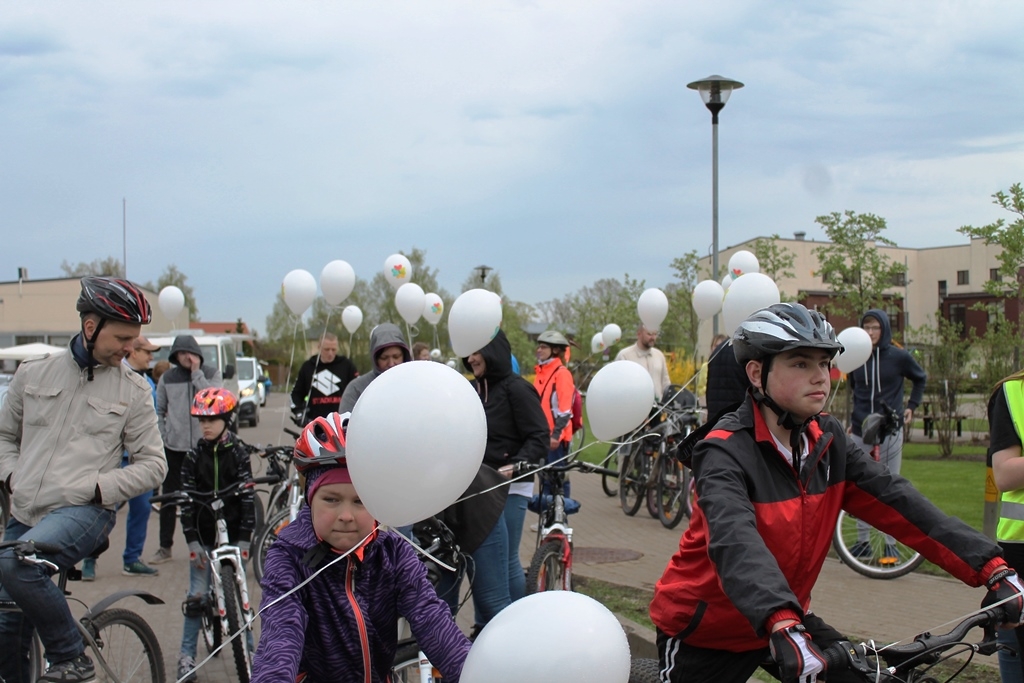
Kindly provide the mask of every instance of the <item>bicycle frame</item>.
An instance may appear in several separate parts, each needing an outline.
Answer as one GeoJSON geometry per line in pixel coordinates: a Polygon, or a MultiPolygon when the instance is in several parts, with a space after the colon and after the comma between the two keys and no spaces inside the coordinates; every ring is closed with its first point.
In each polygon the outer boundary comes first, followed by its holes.
{"type": "MultiPolygon", "coordinates": [[[[219,567],[226,563],[233,565],[235,579],[238,586],[242,600],[242,610],[247,616],[247,628],[251,628],[251,612],[246,577],[240,548],[229,543],[226,520],[218,513],[217,520],[217,545],[209,554],[211,566],[211,589],[216,597],[217,613],[220,621],[222,634],[228,639],[234,635],[230,631],[225,600],[225,589],[219,572],[213,571],[213,567],[219,567]]],[[[209,506],[218,512],[223,507],[223,500],[214,500],[209,506]]],[[[251,661],[252,654],[249,650],[248,640],[244,639],[243,644],[251,661]]]]}

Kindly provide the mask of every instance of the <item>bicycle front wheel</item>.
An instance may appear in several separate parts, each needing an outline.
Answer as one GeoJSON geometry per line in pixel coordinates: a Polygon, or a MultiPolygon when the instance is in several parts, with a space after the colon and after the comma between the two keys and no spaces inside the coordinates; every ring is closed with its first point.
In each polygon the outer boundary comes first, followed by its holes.
{"type": "Polygon", "coordinates": [[[248,632],[246,628],[247,612],[242,602],[241,591],[236,581],[235,567],[229,563],[221,566],[221,579],[224,596],[225,609],[230,633],[233,656],[240,683],[249,683],[251,672],[251,654],[248,644],[248,632]]]}
{"type": "Polygon", "coordinates": [[[290,516],[288,508],[282,508],[267,521],[255,536],[251,549],[252,568],[257,581],[262,581],[266,552],[276,539],[279,533],[290,521],[290,516]]]}
{"type": "MultiPolygon", "coordinates": [[[[610,470],[619,471],[619,450],[620,446],[617,444],[612,444],[602,466],[610,470]]],[[[602,489],[607,496],[613,497],[618,494],[617,478],[602,472],[601,479],[602,489]]]]}
{"type": "MultiPolygon", "coordinates": [[[[394,674],[391,679],[393,683],[421,683],[420,662],[420,651],[418,643],[413,639],[399,642],[394,661],[393,670],[394,674]]],[[[426,680],[430,683],[440,683],[442,679],[439,672],[432,667],[430,677],[426,680]]]]}
{"type": "Polygon", "coordinates": [[[652,519],[659,519],[660,515],[660,507],[658,499],[657,483],[661,477],[661,473],[664,469],[663,464],[663,457],[660,455],[651,462],[650,468],[645,485],[646,493],[645,498],[647,510],[652,519]]]}
{"type": "Polygon", "coordinates": [[[859,540],[864,534],[863,530],[858,530],[858,519],[841,510],[834,534],[833,545],[841,561],[855,571],[870,578],[889,579],[900,577],[913,571],[924,561],[924,557],[909,547],[895,540],[889,545],[883,533],[872,527],[867,527],[867,540],[859,540]]]}
{"type": "Polygon", "coordinates": [[[658,518],[664,527],[671,529],[679,525],[684,516],[688,517],[690,513],[689,501],[689,471],[673,457],[668,457],[662,462],[656,486],[658,506],[658,518]]]}
{"type": "Polygon", "coordinates": [[[101,661],[95,662],[97,681],[115,683],[143,682],[164,683],[165,679],[163,654],[158,640],[150,625],[139,615],[126,609],[115,608],[105,610],[97,615],[86,625],[98,647],[103,661],[116,678],[112,678],[101,661]]]}
{"type": "Polygon", "coordinates": [[[661,681],[660,674],[660,666],[658,660],[652,659],[632,658],[630,664],[630,673],[628,683],[658,683],[661,681]]]}
{"type": "Polygon", "coordinates": [[[535,552],[527,574],[526,585],[527,594],[555,590],[572,590],[571,572],[567,566],[564,551],[563,540],[553,539],[543,542],[535,552]]]}
{"type": "Polygon", "coordinates": [[[622,458],[621,463],[619,482],[619,490],[620,504],[626,515],[631,516],[636,514],[644,500],[646,492],[646,480],[645,455],[638,443],[622,458]]]}

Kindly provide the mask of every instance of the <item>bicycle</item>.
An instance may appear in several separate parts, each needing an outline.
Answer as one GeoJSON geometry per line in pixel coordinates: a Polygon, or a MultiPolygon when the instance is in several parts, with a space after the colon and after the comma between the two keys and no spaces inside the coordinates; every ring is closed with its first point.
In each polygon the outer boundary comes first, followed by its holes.
{"type": "MultiPolygon", "coordinates": [[[[838,518],[833,538],[833,547],[841,561],[855,571],[870,578],[889,579],[900,577],[912,572],[923,563],[925,558],[916,551],[895,539],[890,543],[884,534],[873,527],[867,527],[867,540],[861,540],[864,530],[856,518],[842,510],[838,518]]],[[[881,443],[889,436],[898,434],[902,426],[901,416],[882,402],[882,412],[873,414],[865,419],[862,431],[864,444],[871,445],[870,455],[877,461],[879,457],[881,443]]]]}
{"type": "MultiPolygon", "coordinates": [[[[946,633],[937,635],[927,632],[917,635],[911,643],[876,648],[872,642],[852,643],[847,640],[841,640],[823,650],[829,673],[848,669],[866,682],[879,683],[935,683],[954,680],[963,672],[976,654],[990,656],[1003,647],[996,640],[996,626],[1005,622],[1005,613],[1001,607],[992,607],[967,616],[946,633]],[[983,628],[983,639],[977,643],[964,642],[970,630],[977,627],[983,628]],[[944,664],[956,670],[951,673],[934,671],[935,667],[944,664]],[[948,664],[949,660],[960,655],[967,655],[963,660],[948,664]]],[[[629,683],[660,683],[658,660],[635,660],[629,683]]]]}
{"type": "MultiPolygon", "coordinates": [[[[451,531],[443,522],[436,518],[431,518],[414,525],[414,535],[427,552],[420,557],[427,567],[428,580],[436,587],[440,580],[442,571],[447,571],[431,558],[435,558],[456,569],[458,579],[455,583],[456,588],[461,585],[463,576],[471,569],[470,558],[461,551],[451,531]]],[[[399,641],[394,660],[392,683],[440,683],[442,679],[439,671],[433,667],[414,638],[408,638],[399,641]]],[[[456,606],[455,613],[459,611],[469,595],[456,606]]],[[[400,626],[400,636],[405,627],[400,626]]]]}
{"type": "Polygon", "coordinates": [[[584,472],[604,473],[610,470],[579,460],[571,461],[543,466],[521,463],[516,466],[513,477],[534,471],[538,474],[541,484],[541,493],[533,498],[529,504],[529,509],[539,514],[536,548],[527,573],[526,584],[526,594],[550,590],[572,590],[572,529],[568,523],[568,515],[579,511],[579,502],[564,497],[563,490],[566,473],[574,469],[584,472]]]}
{"type": "Polygon", "coordinates": [[[215,492],[184,489],[154,497],[158,499],[180,505],[188,503],[201,505],[212,512],[216,522],[217,536],[214,548],[208,552],[210,567],[209,593],[200,604],[201,632],[206,646],[211,655],[216,655],[225,639],[231,641],[236,670],[241,683],[248,683],[251,674],[252,650],[249,634],[242,634],[243,629],[251,632],[251,624],[254,614],[250,606],[246,575],[240,547],[230,544],[226,521],[223,514],[224,501],[229,497],[236,496],[254,485],[254,480],[234,483],[215,492]]]}
{"type": "Polygon", "coordinates": [[[257,524],[253,538],[251,558],[254,575],[258,581],[262,581],[266,553],[282,529],[290,522],[294,520],[302,506],[302,493],[298,474],[291,465],[294,448],[290,446],[271,446],[258,454],[267,460],[268,475],[252,480],[256,484],[274,484],[268,495],[265,520],[257,524]]]}
{"type": "MultiPolygon", "coordinates": [[[[96,666],[96,680],[113,683],[145,682],[164,683],[165,678],[163,654],[157,637],[147,622],[137,613],[121,608],[112,608],[113,604],[127,597],[137,597],[151,605],[165,604],[163,600],[145,591],[134,589],[115,591],[91,607],[76,599],[87,611],[75,622],[88,650],[92,653],[96,666]]],[[[19,540],[0,543],[0,548],[12,548],[20,561],[43,566],[58,573],[57,586],[70,599],[67,582],[81,580],[81,571],[75,568],[61,569],[54,563],[37,554],[59,554],[60,548],[47,544],[19,540]]],[[[37,633],[33,631],[29,662],[29,680],[36,681],[45,671],[43,647],[37,633]]],[[[14,601],[0,601],[0,612],[22,612],[14,601]]]]}

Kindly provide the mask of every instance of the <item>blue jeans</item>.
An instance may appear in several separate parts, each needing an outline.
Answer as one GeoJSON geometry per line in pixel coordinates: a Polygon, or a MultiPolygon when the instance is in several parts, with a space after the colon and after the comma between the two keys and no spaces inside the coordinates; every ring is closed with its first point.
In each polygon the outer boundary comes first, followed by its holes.
{"type": "MultiPolygon", "coordinates": [[[[65,597],[52,580],[50,570],[42,566],[20,562],[10,548],[0,552],[0,599],[14,599],[24,613],[0,613],[0,642],[6,645],[0,649],[0,676],[10,683],[25,680],[32,627],[36,629],[44,646],[46,659],[55,663],[75,658],[84,652],[85,647],[65,597]],[[10,647],[20,639],[21,648],[10,647]]],[[[40,554],[63,569],[68,569],[92,553],[107,537],[115,522],[115,511],[96,506],[73,506],[52,510],[32,528],[12,518],[7,525],[4,540],[32,540],[62,548],[58,554],[40,554]]]]}
{"type": "MultiPolygon", "coordinates": [[[[182,638],[179,656],[185,655],[195,660],[197,656],[197,646],[198,638],[202,625],[202,617],[195,617],[185,616],[184,620],[182,638]]],[[[211,564],[208,560],[205,568],[200,570],[190,563],[190,585],[186,598],[197,597],[206,600],[210,598],[211,564]]],[[[250,653],[254,650],[252,631],[248,629],[247,634],[250,653]]],[[[225,592],[233,588],[230,586],[224,586],[225,592]]],[[[206,547],[207,552],[211,552],[212,548],[206,547]]]]}
{"type": "Polygon", "coordinates": [[[504,510],[504,514],[508,538],[509,580],[509,588],[510,600],[513,602],[525,596],[526,585],[524,572],[519,553],[522,532],[529,498],[519,495],[510,494],[507,498],[504,510]]]}
{"type": "MultiPolygon", "coordinates": [[[[547,464],[557,461],[561,461],[560,464],[564,464],[568,461],[563,460],[568,451],[568,442],[560,442],[557,449],[549,450],[546,459],[547,464]]],[[[563,496],[567,498],[570,497],[571,485],[566,472],[563,487],[563,496]]],[[[543,487],[542,493],[550,493],[550,486],[546,484],[543,487]]]]}
{"type": "Polygon", "coordinates": [[[1002,644],[1011,647],[1013,652],[1002,649],[998,650],[998,660],[1001,679],[1002,683],[1024,683],[1024,671],[1019,653],[1020,647],[1018,631],[1024,631],[1024,629],[999,629],[997,631],[997,640],[1002,644]]]}
{"type": "MultiPolygon", "coordinates": [[[[509,570],[507,529],[503,513],[482,544],[472,554],[473,564],[471,581],[475,611],[475,624],[483,627],[511,602],[508,582],[509,570]]],[[[459,587],[455,584],[456,574],[444,572],[437,588],[438,595],[447,601],[454,611],[459,601],[459,587]]]]}
{"type": "MultiPolygon", "coordinates": [[[[133,498],[128,501],[128,511],[126,523],[126,543],[123,555],[123,564],[128,565],[140,560],[147,535],[148,521],[151,512],[150,501],[153,494],[153,490],[149,490],[133,498]]],[[[127,466],[129,460],[125,457],[122,461],[122,468],[127,466]]]]}

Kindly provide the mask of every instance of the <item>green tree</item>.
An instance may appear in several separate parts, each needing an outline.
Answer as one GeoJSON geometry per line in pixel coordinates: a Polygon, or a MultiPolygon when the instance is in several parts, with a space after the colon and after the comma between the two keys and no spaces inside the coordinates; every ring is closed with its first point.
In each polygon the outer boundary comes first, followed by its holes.
{"type": "Polygon", "coordinates": [[[893,286],[900,274],[906,271],[905,266],[880,253],[876,244],[895,246],[895,242],[883,236],[887,226],[883,218],[870,214],[859,214],[848,210],[841,214],[837,212],[817,217],[815,221],[824,229],[829,242],[812,250],[820,265],[819,274],[824,274],[827,287],[835,295],[829,304],[830,314],[853,318],[872,308],[885,308],[885,291],[893,286]]]}
{"type": "Polygon", "coordinates": [[[944,458],[952,455],[955,444],[956,417],[960,411],[960,399],[970,380],[972,349],[974,342],[974,335],[972,331],[965,332],[961,324],[953,323],[936,314],[936,326],[925,326],[914,331],[915,341],[927,345],[923,364],[927,375],[926,394],[933,407],[932,413],[940,454],[944,458]]]}
{"type": "Polygon", "coordinates": [[[72,265],[66,260],[62,261],[60,267],[66,277],[104,276],[119,277],[124,277],[124,270],[122,261],[112,256],[88,262],[82,262],[72,265]]]}
{"type": "Polygon", "coordinates": [[[999,191],[993,195],[993,203],[1014,214],[1016,218],[1008,224],[1003,218],[982,227],[963,226],[957,230],[973,239],[983,239],[986,245],[996,245],[1002,248],[997,257],[1001,279],[985,282],[984,289],[991,294],[1015,299],[1024,302],[1024,188],[1018,183],[1011,186],[1009,194],[999,191]]]}
{"type": "MultiPolygon", "coordinates": [[[[791,279],[795,278],[794,270],[796,254],[780,243],[780,237],[777,233],[768,238],[759,238],[753,243],[752,251],[759,261],[760,272],[768,276],[777,283],[783,279],[791,279]]],[[[780,291],[780,300],[784,302],[792,300],[790,294],[780,291]]]]}
{"type": "Polygon", "coordinates": [[[665,287],[665,293],[669,301],[669,313],[663,325],[660,337],[661,344],[685,351],[692,356],[697,346],[700,321],[692,307],[692,293],[697,284],[703,279],[699,267],[699,255],[694,249],[683,256],[673,259],[670,265],[676,281],[665,287]]]}

